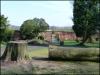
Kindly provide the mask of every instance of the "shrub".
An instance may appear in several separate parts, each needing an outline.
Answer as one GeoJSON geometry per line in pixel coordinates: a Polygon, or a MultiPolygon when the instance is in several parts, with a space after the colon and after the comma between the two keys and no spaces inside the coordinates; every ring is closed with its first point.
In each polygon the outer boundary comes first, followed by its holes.
{"type": "Polygon", "coordinates": [[[44,40],[44,37],[42,35],[37,37],[39,38],[37,39],[44,40]]]}
{"type": "Polygon", "coordinates": [[[3,40],[4,41],[6,42],[11,40],[11,38],[14,32],[15,31],[9,28],[8,27],[5,31],[5,36],[3,40]]]}

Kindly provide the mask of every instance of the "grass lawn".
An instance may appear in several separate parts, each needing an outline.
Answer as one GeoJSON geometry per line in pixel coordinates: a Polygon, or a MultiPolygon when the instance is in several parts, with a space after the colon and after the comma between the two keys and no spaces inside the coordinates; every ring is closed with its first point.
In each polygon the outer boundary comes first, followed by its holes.
{"type": "MultiPolygon", "coordinates": [[[[88,47],[100,48],[100,42],[98,41],[97,41],[93,43],[86,43],[84,44],[88,47]]],[[[64,40],[64,45],[67,46],[74,46],[78,44],[79,44],[79,43],[73,40],[66,40],[65,42],[64,40]]]]}
{"type": "MultiPolygon", "coordinates": [[[[38,69],[39,74],[60,74],[75,75],[84,75],[82,74],[87,75],[99,75],[99,63],[95,62],[85,61],[56,61],[53,63],[52,64],[60,63],[60,65],[65,65],[63,66],[65,67],[61,67],[61,69],[59,65],[59,68],[54,69],[55,67],[51,69],[44,64],[42,65],[45,65],[45,67],[43,69],[42,69],[38,67],[39,71],[38,69]]],[[[36,50],[32,51],[34,50],[29,51],[30,58],[31,57],[46,57],[44,56],[48,57],[48,48],[43,48],[45,49],[40,49],[36,50]]],[[[48,63],[50,63],[49,61],[48,63]]]]}
{"type": "MultiPolygon", "coordinates": [[[[11,75],[14,74],[12,75],[16,74],[18,75],[23,74],[27,74],[31,73],[35,75],[36,74],[49,74],[53,75],[51,74],[58,75],[63,75],[61,74],[70,75],[99,75],[99,64],[98,62],[82,61],[56,61],[48,60],[50,61],[46,60],[33,60],[32,65],[28,64],[17,64],[19,65],[15,64],[17,65],[8,66],[8,68],[4,67],[1,66],[1,75],[7,74],[11,75]]],[[[30,57],[42,57],[40,58],[44,57],[48,57],[48,47],[43,47],[45,48],[40,48],[35,50],[34,51],[32,47],[31,50],[28,50],[28,53],[30,57]]],[[[65,41],[64,44],[67,45],[72,46],[78,44],[76,41],[65,41]]],[[[98,43],[90,44],[91,43],[86,43],[86,45],[88,45],[90,47],[99,47],[98,43]]]]}
{"type": "Polygon", "coordinates": [[[1,75],[7,74],[10,75],[16,75],[25,74],[29,75],[27,74],[32,74],[36,75],[43,74],[58,75],[63,75],[61,74],[68,75],[99,75],[99,63],[93,62],[84,62],[86,61],[82,62],[81,61],[77,62],[65,61],[52,61],[40,60],[36,60],[38,61],[34,61],[33,60],[32,65],[30,64],[22,64],[16,65],[18,64],[10,66],[6,68],[1,67],[1,75]],[[31,65],[29,66],[27,65],[31,65]],[[36,64],[38,65],[35,65],[36,64]]]}
{"type": "Polygon", "coordinates": [[[99,66],[98,68],[99,63],[92,62],[88,62],[82,61],[84,62],[79,61],[77,62],[73,62],[69,61],[71,62],[65,61],[67,62],[63,62],[67,65],[66,66],[64,69],[63,67],[61,71],[60,69],[58,72],[58,74],[62,74],[75,75],[99,75],[99,66]],[[66,67],[69,66],[69,68],[66,67]]]}
{"type": "MultiPolygon", "coordinates": [[[[24,64],[15,65],[10,67],[9,69],[1,68],[1,73],[2,75],[5,74],[11,74],[9,75],[16,74],[18,75],[23,74],[30,74],[30,73],[35,75],[38,74],[47,74],[54,75],[52,74],[57,75],[63,75],[61,74],[68,75],[99,75],[99,63],[95,62],[85,61],[53,61],[55,60],[51,61],[53,60],[47,61],[49,60],[45,60],[39,59],[41,60],[33,60],[31,67],[28,67],[28,64],[22,65],[24,64]]],[[[45,58],[43,57],[48,56],[48,48],[43,48],[45,49],[31,50],[28,52],[30,57],[39,57],[43,58],[41,57],[45,58]]]]}
{"type": "Polygon", "coordinates": [[[42,49],[32,50],[28,51],[29,57],[48,57],[48,48],[40,48],[42,49]]]}

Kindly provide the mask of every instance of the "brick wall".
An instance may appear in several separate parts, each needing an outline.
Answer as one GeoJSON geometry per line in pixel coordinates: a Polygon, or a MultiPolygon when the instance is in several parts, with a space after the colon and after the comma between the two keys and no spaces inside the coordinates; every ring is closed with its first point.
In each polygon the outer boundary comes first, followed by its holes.
{"type": "MultiPolygon", "coordinates": [[[[55,34],[59,34],[60,41],[61,40],[75,40],[76,38],[76,36],[74,32],[55,32],[55,34]]],[[[44,40],[51,41],[52,32],[42,32],[41,34],[43,35],[44,39],[44,40]]]]}

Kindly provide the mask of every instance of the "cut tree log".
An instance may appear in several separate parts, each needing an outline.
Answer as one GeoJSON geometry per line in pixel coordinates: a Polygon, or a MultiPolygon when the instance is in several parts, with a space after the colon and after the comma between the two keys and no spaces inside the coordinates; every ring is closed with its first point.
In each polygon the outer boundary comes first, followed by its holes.
{"type": "Polygon", "coordinates": [[[26,51],[27,51],[27,42],[26,41],[22,41],[18,40],[20,41],[12,41],[8,42],[5,50],[1,58],[1,60],[8,61],[16,61],[25,60],[29,58],[26,51]]]}
{"type": "Polygon", "coordinates": [[[77,60],[81,61],[79,60],[86,61],[99,61],[100,57],[100,55],[99,50],[100,52],[99,48],[90,48],[92,47],[88,48],[74,47],[66,47],[54,45],[49,45],[49,58],[51,59],[60,60],[58,59],[63,60],[61,59],[68,60],[77,60]]]}

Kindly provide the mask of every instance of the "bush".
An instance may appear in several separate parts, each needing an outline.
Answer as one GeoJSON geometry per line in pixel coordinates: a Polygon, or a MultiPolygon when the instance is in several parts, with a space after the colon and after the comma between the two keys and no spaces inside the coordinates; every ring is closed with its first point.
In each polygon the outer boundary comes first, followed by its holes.
{"type": "Polygon", "coordinates": [[[49,46],[49,58],[54,59],[63,59],[76,60],[85,60],[98,61],[99,59],[99,48],[86,48],[72,47],[68,47],[54,46],[49,46]]]}
{"type": "Polygon", "coordinates": [[[8,27],[5,31],[5,36],[3,40],[4,41],[6,42],[11,40],[11,38],[14,32],[15,31],[9,28],[8,27]]]}
{"type": "Polygon", "coordinates": [[[42,35],[37,37],[39,38],[37,39],[44,40],[44,37],[42,35]]]}

